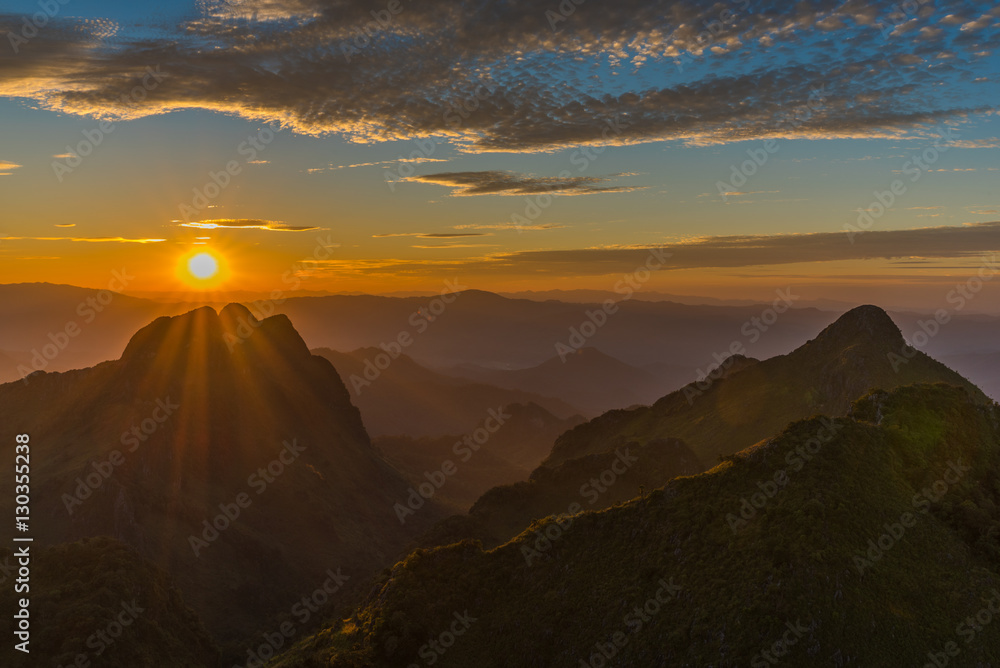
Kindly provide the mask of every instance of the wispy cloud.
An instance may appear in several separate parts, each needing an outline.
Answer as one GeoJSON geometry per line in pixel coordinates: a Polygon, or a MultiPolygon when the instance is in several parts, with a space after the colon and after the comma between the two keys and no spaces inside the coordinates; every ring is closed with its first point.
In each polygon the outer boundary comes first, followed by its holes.
{"type": "Polygon", "coordinates": [[[0,237],[0,241],[58,241],[79,242],[102,243],[137,243],[142,244],[163,242],[167,239],[145,238],[101,237],[29,237],[7,236],[5,237],[0,237]]]}
{"type": "Polygon", "coordinates": [[[374,238],[406,237],[429,238],[447,238],[468,237],[489,236],[482,233],[432,233],[411,232],[407,233],[391,233],[375,234],[371,236],[374,238]]]}
{"type": "Polygon", "coordinates": [[[271,221],[259,219],[212,219],[203,221],[189,222],[173,221],[181,227],[185,227],[201,229],[247,229],[295,232],[321,229],[316,226],[291,226],[279,221],[271,221]]]}
{"type": "Polygon", "coordinates": [[[22,167],[22,165],[9,161],[0,160],[0,176],[7,176],[12,175],[13,171],[22,167]]]}
{"type": "Polygon", "coordinates": [[[521,225],[514,223],[484,224],[463,224],[454,226],[455,229],[490,230],[540,231],[558,229],[564,229],[569,226],[553,223],[539,223],[528,225],[521,225]]]}
{"type": "Polygon", "coordinates": [[[561,195],[590,195],[594,194],[632,192],[644,188],[629,186],[609,186],[601,185],[622,177],[631,176],[635,174],[617,174],[606,177],[587,177],[583,176],[563,177],[542,177],[505,171],[469,171],[442,173],[411,177],[405,180],[441,185],[453,188],[452,196],[500,195],[511,196],[540,194],[561,195]]]}

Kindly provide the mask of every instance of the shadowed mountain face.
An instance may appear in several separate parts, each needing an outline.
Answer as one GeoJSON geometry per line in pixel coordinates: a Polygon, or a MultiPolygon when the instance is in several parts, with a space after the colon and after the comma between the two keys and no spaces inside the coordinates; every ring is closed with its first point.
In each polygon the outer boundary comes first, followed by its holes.
{"type": "Polygon", "coordinates": [[[493,411],[503,422],[493,434],[478,425],[465,434],[453,436],[413,438],[405,436],[375,438],[374,444],[399,471],[415,484],[426,482],[426,472],[439,470],[445,460],[454,462],[458,471],[435,493],[434,498],[452,512],[465,513],[484,492],[493,487],[525,480],[533,469],[547,456],[556,437],[584,419],[578,417],[561,421],[536,403],[508,405],[493,411]]]}
{"type": "Polygon", "coordinates": [[[507,544],[486,553],[472,541],[411,554],[378,583],[367,604],[350,618],[301,644],[277,662],[276,666],[392,667],[418,663],[450,628],[463,631],[435,663],[443,667],[572,666],[774,666],[821,666],[922,666],[952,643],[961,655],[947,665],[996,665],[1000,658],[1000,628],[993,613],[1000,604],[1000,409],[973,401],[965,389],[942,385],[918,385],[870,395],[857,403],[850,418],[819,418],[797,422],[767,442],[748,449],[705,474],[678,479],[644,498],[600,512],[542,521],[507,544]],[[467,625],[450,626],[457,615],[475,619],[467,625]],[[969,620],[978,614],[995,619],[991,625],[969,620]]]}
{"type": "MultiPolygon", "coordinates": [[[[323,348],[312,351],[331,362],[337,368],[350,392],[352,402],[360,409],[368,432],[374,437],[384,436],[437,437],[447,434],[461,434],[475,430],[486,417],[489,410],[516,403],[533,403],[561,419],[576,418],[579,411],[564,400],[543,395],[537,390],[511,389],[449,376],[427,369],[403,353],[391,358],[382,348],[362,348],[347,354],[323,348]]],[[[546,448],[546,455],[551,446],[551,441],[546,448]]]]}
{"type": "MultiPolygon", "coordinates": [[[[243,306],[229,305],[218,314],[207,306],[178,317],[157,319],[135,334],[119,360],[67,373],[39,373],[22,382],[0,386],[0,425],[9,443],[15,433],[31,434],[33,496],[37,538],[49,544],[100,535],[112,535],[167,570],[212,632],[224,643],[238,642],[325,581],[328,568],[358,580],[390,560],[413,534],[439,517],[432,502],[402,527],[392,505],[406,498],[409,485],[372,448],[358,412],[336,370],[327,360],[311,355],[285,315],[258,321],[243,306]]],[[[0,473],[3,488],[9,488],[10,470],[0,473]]]]}
{"type": "Polygon", "coordinates": [[[885,312],[874,306],[861,306],[845,314],[810,341],[786,355],[751,364],[741,361],[739,370],[727,370],[724,363],[715,381],[710,377],[665,396],[650,407],[626,411],[612,411],[561,436],[544,466],[555,466],[575,457],[612,450],[626,442],[671,437],[683,439],[706,466],[777,432],[792,421],[816,414],[844,415],[853,401],[874,388],[889,389],[917,382],[944,382],[966,388],[979,402],[989,401],[980,390],[956,373],[923,353],[907,348],[900,331],[885,312]]]}

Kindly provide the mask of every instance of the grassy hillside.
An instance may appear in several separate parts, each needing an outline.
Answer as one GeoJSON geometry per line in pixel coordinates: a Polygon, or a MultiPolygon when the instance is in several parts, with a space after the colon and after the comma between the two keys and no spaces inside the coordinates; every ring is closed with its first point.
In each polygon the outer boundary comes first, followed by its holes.
{"type": "Polygon", "coordinates": [[[963,389],[939,384],[915,386],[867,396],[854,404],[851,417],[799,420],[776,437],[734,455],[708,473],[675,479],[659,491],[599,513],[583,512],[558,526],[553,518],[536,524],[509,543],[486,553],[473,541],[411,554],[378,582],[366,606],[341,623],[302,642],[272,665],[340,667],[426,665],[476,667],[605,665],[592,655],[617,643],[610,666],[767,666],[763,652],[780,653],[783,665],[892,667],[927,664],[929,653],[958,650],[950,665],[996,665],[1000,660],[1000,623],[971,626],[963,620],[984,612],[1000,580],[1000,407],[983,405],[963,389]],[[465,628],[454,615],[475,617],[465,628]]]}
{"type": "MultiPolygon", "coordinates": [[[[181,595],[164,572],[119,542],[104,537],[44,548],[32,544],[30,610],[32,622],[29,655],[14,650],[8,641],[0,652],[0,663],[11,668],[67,665],[86,665],[128,668],[180,667],[203,668],[217,665],[218,652],[193,611],[185,605],[181,595]],[[86,663],[76,663],[82,654],[86,663]]],[[[13,587],[5,585],[0,591],[0,601],[5,617],[16,609],[13,587]]],[[[0,561],[13,558],[9,549],[0,553],[0,561]]]]}

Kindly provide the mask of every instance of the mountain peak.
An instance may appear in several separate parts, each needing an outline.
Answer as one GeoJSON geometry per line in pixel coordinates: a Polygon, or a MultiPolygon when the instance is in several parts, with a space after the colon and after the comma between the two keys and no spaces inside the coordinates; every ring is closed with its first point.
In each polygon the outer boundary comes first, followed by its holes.
{"type": "Polygon", "coordinates": [[[821,332],[816,338],[816,342],[827,343],[841,348],[863,342],[870,342],[889,349],[900,350],[905,344],[902,333],[885,310],[873,305],[861,305],[847,312],[821,332]]]}

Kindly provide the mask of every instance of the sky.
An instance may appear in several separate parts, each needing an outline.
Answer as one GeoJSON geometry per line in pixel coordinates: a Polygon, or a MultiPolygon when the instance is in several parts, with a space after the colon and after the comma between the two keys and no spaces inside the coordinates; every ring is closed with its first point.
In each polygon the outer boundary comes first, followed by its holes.
{"type": "MultiPolygon", "coordinates": [[[[762,299],[792,285],[807,297],[934,307],[956,286],[1000,270],[1000,115],[1000,7],[991,2],[813,2],[581,0],[472,1],[438,0],[210,0],[155,3],[2,0],[0,24],[0,283],[49,281],[103,289],[124,268],[132,293],[437,291],[455,283],[484,290],[612,289],[626,275],[650,292],[762,299]],[[205,253],[215,260],[219,272],[203,279],[191,273],[188,260],[205,253]]],[[[980,304],[1000,309],[999,280],[986,284],[980,304]]]]}

